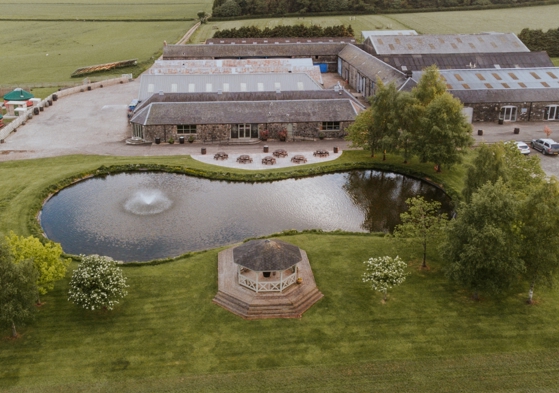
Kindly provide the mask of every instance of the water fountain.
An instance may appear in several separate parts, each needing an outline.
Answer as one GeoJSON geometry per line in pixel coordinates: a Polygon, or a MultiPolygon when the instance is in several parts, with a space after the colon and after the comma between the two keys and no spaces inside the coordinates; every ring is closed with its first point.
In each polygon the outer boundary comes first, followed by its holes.
{"type": "Polygon", "coordinates": [[[172,206],[173,202],[159,190],[155,189],[149,189],[145,190],[138,190],[125,202],[124,206],[125,210],[131,213],[139,215],[151,215],[161,213],[167,210],[172,206]]]}

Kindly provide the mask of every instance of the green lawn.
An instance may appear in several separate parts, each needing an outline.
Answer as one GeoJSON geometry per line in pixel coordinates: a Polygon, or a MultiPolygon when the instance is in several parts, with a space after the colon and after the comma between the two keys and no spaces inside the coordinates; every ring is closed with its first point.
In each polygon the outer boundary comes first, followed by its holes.
{"type": "MultiPolygon", "coordinates": [[[[159,265],[125,266],[125,273],[129,278],[129,295],[113,313],[90,313],[71,305],[66,299],[70,273],[46,296],[34,322],[20,329],[21,339],[9,340],[9,329],[0,331],[0,392],[88,392],[227,391],[250,392],[294,390],[314,392],[361,391],[366,392],[431,391],[470,392],[553,391],[558,388],[559,357],[557,351],[559,327],[559,296],[558,292],[536,291],[536,306],[524,305],[526,285],[516,288],[515,295],[506,300],[486,299],[479,303],[472,302],[466,292],[449,284],[442,272],[443,265],[433,249],[428,260],[429,270],[419,270],[420,261],[405,242],[375,235],[303,233],[283,238],[307,250],[318,286],[325,296],[299,320],[244,321],[210,302],[217,290],[217,250],[211,250],[159,265]],[[372,292],[359,281],[364,259],[382,255],[399,255],[409,262],[411,275],[402,286],[392,291],[389,302],[382,305],[380,295],[372,292]]],[[[37,196],[47,187],[79,172],[91,171],[101,166],[141,163],[185,167],[221,176],[304,175],[311,168],[339,169],[354,162],[371,166],[390,165],[434,175],[431,165],[414,163],[404,166],[400,157],[370,158],[367,152],[353,151],[328,164],[255,172],[221,168],[196,162],[189,157],[122,157],[74,156],[0,163],[0,234],[12,230],[20,234],[29,234],[28,222],[34,218],[37,196]]],[[[463,166],[442,172],[436,179],[456,191],[462,187],[463,166]]]]}
{"type": "Polygon", "coordinates": [[[557,18],[559,11],[559,5],[545,6],[488,10],[420,13],[377,15],[356,15],[354,20],[349,21],[349,15],[339,16],[294,18],[280,18],[245,20],[218,22],[211,22],[201,27],[191,40],[192,43],[198,43],[212,37],[216,27],[223,29],[227,29],[249,25],[255,25],[261,28],[268,27],[272,28],[279,24],[289,25],[302,23],[307,24],[317,24],[323,26],[329,26],[342,24],[346,25],[351,24],[358,39],[362,30],[389,29],[395,30],[404,29],[413,29],[422,34],[437,34],[476,33],[489,31],[518,33],[524,28],[528,27],[534,29],[539,28],[545,31],[550,28],[557,28],[559,24],[557,18]]]}
{"type": "Polygon", "coordinates": [[[318,286],[325,296],[299,320],[246,321],[213,304],[211,300],[217,290],[217,249],[162,265],[124,268],[130,284],[129,295],[113,312],[97,313],[82,310],[67,302],[68,279],[59,282],[55,290],[42,298],[45,302],[33,324],[20,330],[24,336],[15,341],[4,339],[0,342],[0,386],[4,392],[40,391],[45,392],[112,391],[118,392],[195,391],[384,391],[452,392],[471,391],[551,391],[559,389],[557,341],[559,330],[559,298],[557,292],[538,292],[536,307],[523,304],[524,292],[503,301],[487,299],[479,303],[472,302],[464,292],[450,285],[443,275],[441,262],[431,257],[429,271],[418,270],[419,263],[405,244],[378,236],[301,234],[282,238],[307,250],[318,286]],[[402,286],[393,290],[387,303],[360,282],[363,263],[369,256],[398,255],[409,261],[411,275],[402,286]]]}

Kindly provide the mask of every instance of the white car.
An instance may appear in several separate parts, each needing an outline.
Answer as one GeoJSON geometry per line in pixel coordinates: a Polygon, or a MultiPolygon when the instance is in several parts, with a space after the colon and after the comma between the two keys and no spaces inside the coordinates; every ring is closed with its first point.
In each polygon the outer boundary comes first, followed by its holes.
{"type": "Polygon", "coordinates": [[[515,142],[515,143],[517,147],[522,154],[526,155],[530,154],[531,151],[529,147],[526,143],[519,141],[515,142]]]}

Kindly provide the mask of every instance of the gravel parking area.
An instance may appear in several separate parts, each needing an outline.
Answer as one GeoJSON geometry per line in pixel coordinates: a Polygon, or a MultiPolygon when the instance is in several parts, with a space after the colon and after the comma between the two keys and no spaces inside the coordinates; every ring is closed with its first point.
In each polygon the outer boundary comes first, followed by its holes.
{"type": "MultiPolygon", "coordinates": [[[[347,142],[340,140],[285,142],[268,141],[253,145],[227,145],[192,143],[194,144],[126,145],[125,140],[132,134],[126,116],[128,103],[137,96],[139,88],[139,80],[128,83],[91,90],[61,98],[12,134],[0,146],[0,161],[48,157],[73,154],[87,154],[133,156],[191,155],[196,159],[212,164],[249,169],[264,169],[292,165],[289,158],[295,153],[305,155],[309,163],[335,159],[337,155],[332,154],[335,145],[341,151],[349,148],[347,142]],[[290,157],[278,159],[276,165],[265,166],[260,163],[264,156],[270,155],[277,147],[289,151],[290,157]],[[236,164],[236,157],[240,154],[251,154],[254,162],[250,164],[236,164]],[[231,155],[227,161],[215,161],[212,156],[219,151],[224,151],[231,155]],[[325,149],[331,153],[328,158],[316,158],[311,154],[318,149],[325,149]],[[270,154],[263,153],[263,145],[268,145],[270,154]],[[201,147],[207,148],[207,155],[201,155],[201,147]]],[[[551,138],[559,139],[559,124],[551,122],[540,123],[510,123],[502,125],[483,123],[473,123],[473,135],[476,143],[492,143],[502,140],[520,140],[528,142],[536,138],[544,137],[543,128],[547,124],[552,130],[551,138]],[[521,128],[519,134],[512,133],[515,127],[521,128]],[[477,135],[479,129],[483,130],[483,136],[477,135]]],[[[532,152],[541,157],[542,168],[550,175],[559,176],[559,156],[544,156],[536,152],[532,152]]]]}

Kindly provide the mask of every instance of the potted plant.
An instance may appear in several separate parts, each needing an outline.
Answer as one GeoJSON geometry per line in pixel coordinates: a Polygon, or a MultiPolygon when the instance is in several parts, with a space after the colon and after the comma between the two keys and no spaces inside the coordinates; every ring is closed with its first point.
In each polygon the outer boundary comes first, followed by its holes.
{"type": "Polygon", "coordinates": [[[323,132],[319,132],[318,135],[319,139],[322,140],[325,138],[325,133],[323,132]]]}
{"type": "Polygon", "coordinates": [[[278,139],[281,141],[285,142],[287,138],[287,132],[285,129],[278,132],[278,139]]]}
{"type": "Polygon", "coordinates": [[[195,141],[195,137],[191,135],[188,139],[189,144],[190,143],[193,143],[195,141]]]}
{"type": "Polygon", "coordinates": [[[174,139],[171,137],[168,141],[169,144],[174,144],[174,139]]]}
{"type": "Polygon", "coordinates": [[[303,280],[302,277],[298,277],[296,281],[298,285],[299,284],[302,284],[303,280]]]}
{"type": "Polygon", "coordinates": [[[268,130],[264,130],[260,132],[260,139],[263,141],[267,141],[267,140],[269,136],[269,132],[268,130]]]}

